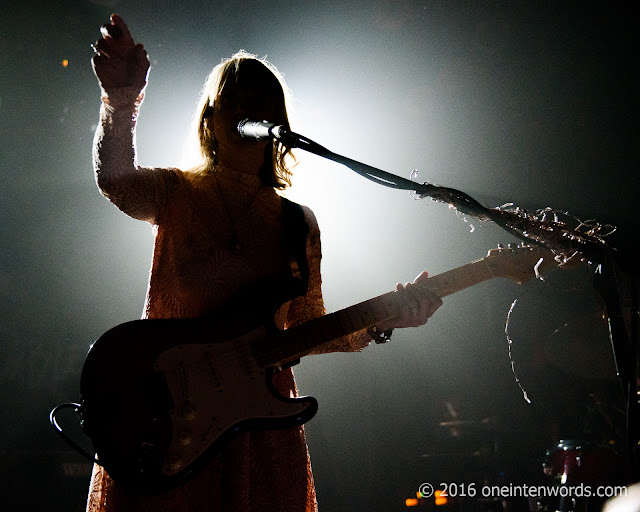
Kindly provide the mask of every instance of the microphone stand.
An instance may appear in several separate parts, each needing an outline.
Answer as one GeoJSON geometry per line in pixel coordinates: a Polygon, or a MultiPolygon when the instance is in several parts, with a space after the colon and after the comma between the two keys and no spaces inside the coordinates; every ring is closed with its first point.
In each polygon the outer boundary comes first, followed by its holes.
{"type": "Polygon", "coordinates": [[[435,200],[447,203],[453,203],[460,211],[484,220],[489,220],[484,206],[469,196],[455,189],[424,183],[418,183],[341,155],[333,152],[304,136],[291,131],[282,129],[278,132],[270,131],[272,136],[286,146],[293,148],[298,148],[344,165],[361,176],[383,186],[400,190],[408,190],[416,193],[420,199],[427,197],[431,197],[435,200]]]}
{"type": "Polygon", "coordinates": [[[344,165],[363,177],[386,187],[415,192],[419,198],[429,197],[452,205],[461,212],[482,220],[491,220],[516,237],[527,242],[548,247],[563,254],[579,253],[597,266],[599,271],[594,286],[604,301],[610,328],[610,340],[617,371],[626,405],[626,451],[630,459],[634,481],[640,479],[640,410],[638,385],[640,354],[638,348],[640,342],[638,302],[637,271],[632,270],[632,262],[624,261],[621,254],[607,243],[599,233],[600,226],[583,223],[573,230],[555,216],[550,222],[544,214],[541,220],[521,210],[507,211],[503,208],[487,208],[468,195],[458,190],[425,183],[421,184],[398,176],[333,152],[300,134],[278,127],[280,130],[270,130],[270,134],[284,145],[293,148],[298,148],[344,165]]]}
{"type": "Polygon", "coordinates": [[[340,155],[329,150],[306,137],[291,131],[286,130],[281,132],[279,136],[275,133],[272,133],[276,139],[286,146],[293,148],[298,148],[344,165],[348,167],[360,175],[376,183],[392,188],[404,190],[412,190],[429,195],[435,187],[431,185],[422,185],[382,170],[357,161],[340,155]]]}
{"type": "Polygon", "coordinates": [[[540,219],[518,208],[508,211],[505,206],[497,208],[488,208],[467,194],[455,189],[427,183],[420,183],[412,181],[333,152],[304,136],[280,127],[275,127],[268,133],[287,147],[298,148],[344,165],[370,181],[390,188],[413,191],[420,200],[428,196],[437,201],[450,204],[462,213],[472,216],[481,221],[493,221],[508,232],[529,244],[545,246],[565,255],[580,252],[590,261],[601,263],[605,258],[602,251],[613,250],[598,233],[599,226],[593,226],[583,222],[575,229],[571,229],[566,223],[554,217],[554,220],[547,220],[548,212],[540,219]]]}

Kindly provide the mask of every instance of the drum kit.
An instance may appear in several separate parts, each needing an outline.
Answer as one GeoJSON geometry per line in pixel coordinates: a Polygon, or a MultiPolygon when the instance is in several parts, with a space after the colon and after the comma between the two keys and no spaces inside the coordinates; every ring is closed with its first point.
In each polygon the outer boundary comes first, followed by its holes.
{"type": "Polygon", "coordinates": [[[624,455],[612,445],[604,445],[589,441],[569,440],[561,440],[551,449],[547,451],[542,471],[550,478],[557,490],[554,496],[546,496],[544,500],[538,500],[534,509],[542,511],[552,508],[557,511],[564,512],[600,510],[606,499],[616,496],[616,489],[620,489],[630,482],[630,466],[624,455]]]}
{"type": "MultiPolygon", "coordinates": [[[[589,436],[582,439],[563,439],[546,451],[542,470],[557,491],[554,498],[536,502],[536,510],[554,510],[564,512],[600,510],[607,498],[613,497],[615,488],[631,483],[631,458],[624,450],[625,438],[624,431],[625,413],[624,408],[608,399],[604,393],[594,392],[589,395],[583,432],[589,436]]],[[[590,314],[566,324],[552,333],[544,347],[546,361],[571,376],[592,382],[614,383],[617,377],[609,337],[607,322],[602,315],[590,314]]]]}
{"type": "MultiPolygon", "coordinates": [[[[617,403],[612,403],[607,393],[592,392],[585,398],[586,410],[580,417],[581,427],[567,433],[574,438],[559,440],[530,460],[538,459],[537,469],[519,467],[515,470],[499,471],[499,461],[505,461],[509,455],[496,453],[501,445],[497,441],[507,430],[505,422],[493,417],[476,420],[461,419],[459,415],[449,420],[440,422],[440,427],[451,435],[460,436],[465,433],[483,431],[493,450],[467,450],[469,456],[493,459],[482,467],[492,469],[479,476],[485,485],[497,488],[507,486],[511,477],[538,489],[538,493],[521,493],[517,496],[481,497],[479,493],[460,504],[459,510],[514,512],[592,512],[601,510],[607,498],[613,497],[614,489],[621,489],[632,481],[631,458],[624,448],[625,410],[617,403]],[[531,481],[522,481],[524,475],[531,481]]],[[[601,340],[608,340],[605,321],[601,315],[589,315],[558,328],[542,345],[546,365],[561,370],[569,378],[593,383],[580,389],[597,390],[600,386],[607,390],[615,387],[616,373],[611,351],[601,340]]],[[[555,425],[546,434],[549,439],[564,432],[561,426],[555,425]]],[[[451,457],[451,453],[424,455],[431,456],[451,457]]],[[[558,400],[562,400],[562,389],[557,388],[558,400]]],[[[465,479],[462,474],[457,479],[465,479]]]]}

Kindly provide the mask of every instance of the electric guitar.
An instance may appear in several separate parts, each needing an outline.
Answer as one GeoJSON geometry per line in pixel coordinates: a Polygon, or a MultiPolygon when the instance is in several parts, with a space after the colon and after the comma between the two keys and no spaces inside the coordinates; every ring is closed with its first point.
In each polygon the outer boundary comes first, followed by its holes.
{"type": "MultiPolygon", "coordinates": [[[[278,369],[291,365],[320,345],[337,338],[369,327],[400,314],[394,291],[380,296],[283,331],[267,325],[229,325],[227,314],[217,319],[170,319],[138,320],[119,325],[102,335],[91,347],[84,365],[81,380],[81,406],[79,411],[84,432],[91,438],[99,461],[114,480],[138,493],[160,493],[183,482],[205,462],[236,431],[283,428],[305,423],[315,415],[318,405],[313,397],[284,398],[273,389],[270,378],[278,369]]],[[[432,277],[420,284],[442,297],[495,277],[505,277],[520,283],[527,281],[546,268],[558,265],[550,250],[521,246],[516,248],[490,250],[487,257],[432,277]]]]}

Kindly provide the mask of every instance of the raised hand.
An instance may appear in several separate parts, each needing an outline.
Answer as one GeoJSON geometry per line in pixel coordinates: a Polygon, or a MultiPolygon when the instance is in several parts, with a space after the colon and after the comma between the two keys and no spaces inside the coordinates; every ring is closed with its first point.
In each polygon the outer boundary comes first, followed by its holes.
{"type": "Polygon", "coordinates": [[[92,60],[93,70],[104,90],[133,86],[144,87],[149,69],[149,61],[147,53],[142,44],[135,43],[124,20],[116,14],[112,14],[109,24],[101,26],[101,37],[93,46],[96,53],[92,60]]]}

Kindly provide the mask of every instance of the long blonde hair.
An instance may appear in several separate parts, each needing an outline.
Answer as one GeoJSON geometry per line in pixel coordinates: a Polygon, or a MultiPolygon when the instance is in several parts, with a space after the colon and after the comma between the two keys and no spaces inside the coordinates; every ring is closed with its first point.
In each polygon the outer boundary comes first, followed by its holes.
{"type": "MultiPolygon", "coordinates": [[[[190,171],[204,173],[211,171],[217,163],[217,140],[207,121],[227,81],[236,81],[240,69],[248,62],[261,65],[271,73],[279,85],[277,95],[275,99],[276,111],[276,118],[270,121],[290,129],[287,105],[290,101],[290,94],[282,76],[275,67],[265,59],[241,50],[235,54],[231,58],[225,59],[211,71],[204,85],[194,116],[190,137],[190,153],[187,157],[191,163],[190,171]]],[[[272,144],[268,144],[265,154],[265,160],[260,176],[264,183],[279,189],[283,189],[291,185],[291,171],[295,164],[295,159],[290,148],[283,145],[278,140],[274,139],[272,144]]]]}

